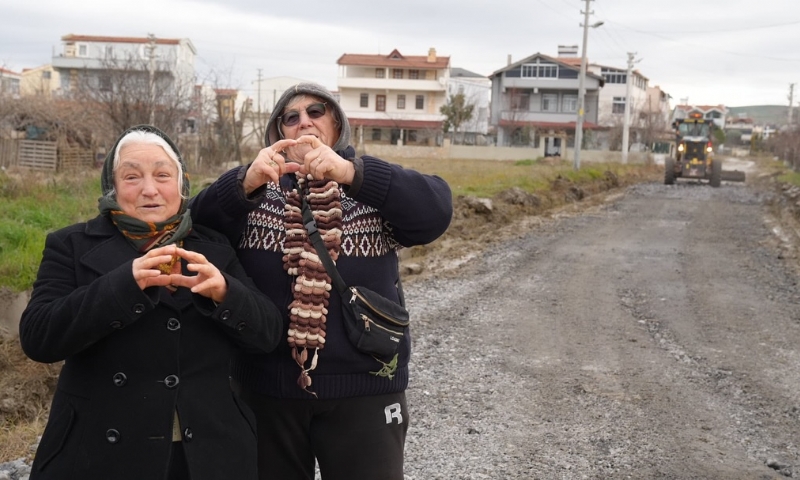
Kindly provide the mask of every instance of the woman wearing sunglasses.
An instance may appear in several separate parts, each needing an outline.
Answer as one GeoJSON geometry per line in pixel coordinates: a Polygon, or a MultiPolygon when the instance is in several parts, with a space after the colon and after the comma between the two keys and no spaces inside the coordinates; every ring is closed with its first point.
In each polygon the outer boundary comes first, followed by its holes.
{"type": "Polygon", "coordinates": [[[347,284],[363,286],[402,303],[397,249],[432,242],[447,229],[453,212],[450,188],[441,178],[406,169],[371,156],[358,156],[350,143],[350,127],[345,114],[334,97],[318,84],[301,83],[283,93],[267,125],[266,145],[251,164],[228,171],[191,201],[192,220],[224,232],[237,247],[240,260],[259,288],[277,304],[283,306],[285,341],[271,354],[249,355],[234,363],[233,374],[258,419],[260,479],[314,480],[316,459],[323,480],[377,479],[398,480],[403,479],[403,452],[409,416],[405,395],[409,377],[410,336],[400,339],[399,354],[391,364],[380,366],[372,356],[361,352],[349,341],[344,329],[340,301],[324,268],[320,266],[302,217],[302,199],[311,204],[313,216],[339,272],[347,284]]]}

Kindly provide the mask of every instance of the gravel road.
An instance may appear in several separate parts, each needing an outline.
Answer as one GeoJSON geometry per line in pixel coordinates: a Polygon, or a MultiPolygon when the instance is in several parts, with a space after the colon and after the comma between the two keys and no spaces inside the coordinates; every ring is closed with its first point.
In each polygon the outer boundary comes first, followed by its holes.
{"type": "Polygon", "coordinates": [[[773,215],[776,196],[743,184],[724,184],[718,190],[695,182],[668,186],[655,183],[635,185],[583,211],[525,219],[510,238],[467,260],[428,261],[429,265],[457,264],[459,268],[409,277],[404,289],[413,320],[414,351],[408,400],[411,417],[406,457],[406,480],[471,479],[774,479],[800,476],[798,437],[800,430],[800,296],[797,285],[800,270],[793,243],[799,229],[773,215]]]}
{"type": "Polygon", "coordinates": [[[577,215],[556,216],[481,255],[459,268],[458,274],[414,279],[406,287],[415,340],[409,400],[411,415],[406,460],[407,480],[462,479],[768,479],[800,476],[798,437],[800,430],[800,310],[795,263],[780,240],[789,238],[774,222],[765,203],[771,198],[744,184],[725,184],[717,189],[698,183],[681,183],[671,186],[652,183],[634,186],[604,204],[577,215]]]}

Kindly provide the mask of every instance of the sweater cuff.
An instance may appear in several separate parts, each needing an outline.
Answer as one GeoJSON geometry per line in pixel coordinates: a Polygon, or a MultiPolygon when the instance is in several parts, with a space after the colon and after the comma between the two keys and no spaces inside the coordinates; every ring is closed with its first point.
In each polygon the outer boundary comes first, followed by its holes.
{"type": "Polygon", "coordinates": [[[384,205],[389,189],[392,176],[391,164],[377,158],[368,156],[361,157],[363,164],[363,175],[361,185],[357,192],[357,198],[353,195],[354,198],[374,208],[380,208],[384,205]]]}

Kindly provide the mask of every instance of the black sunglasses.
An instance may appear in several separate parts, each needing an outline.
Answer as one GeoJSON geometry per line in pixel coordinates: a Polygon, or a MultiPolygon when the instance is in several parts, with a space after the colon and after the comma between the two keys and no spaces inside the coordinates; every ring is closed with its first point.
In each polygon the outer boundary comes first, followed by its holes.
{"type": "MultiPolygon", "coordinates": [[[[326,111],[326,102],[321,103],[316,103],[308,105],[305,110],[310,119],[318,119],[325,115],[326,111]]],[[[300,113],[295,110],[291,110],[278,117],[279,121],[285,126],[293,126],[298,124],[300,120],[300,113]]]]}

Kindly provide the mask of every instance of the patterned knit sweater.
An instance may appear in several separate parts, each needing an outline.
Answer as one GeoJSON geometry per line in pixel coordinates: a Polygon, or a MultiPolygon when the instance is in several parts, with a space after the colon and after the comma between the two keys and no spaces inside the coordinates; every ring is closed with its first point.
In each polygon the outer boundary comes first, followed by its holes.
{"type": "MultiPolygon", "coordinates": [[[[397,285],[399,278],[397,248],[429,243],[439,237],[449,225],[452,215],[452,199],[449,187],[441,178],[406,169],[366,155],[355,160],[360,179],[350,188],[342,186],[341,199],[343,213],[342,242],[337,268],[346,283],[367,287],[393,300],[399,300],[397,285]]],[[[284,332],[288,331],[288,307],[292,300],[291,288],[293,278],[283,270],[285,193],[293,187],[293,175],[283,176],[280,186],[269,184],[250,198],[245,198],[241,182],[247,167],[240,167],[225,173],[190,202],[193,222],[214,228],[227,235],[237,250],[241,262],[256,284],[284,313],[284,332]]],[[[320,351],[311,389],[321,399],[401,392],[407,388],[411,335],[407,335],[400,346],[397,372],[391,379],[370,374],[381,367],[371,356],[360,353],[350,343],[342,326],[341,303],[337,295],[331,295],[327,318],[327,335],[325,348],[320,351]]],[[[234,363],[234,376],[247,387],[277,398],[315,398],[296,385],[299,368],[292,358],[287,342],[282,342],[279,348],[268,354],[243,358],[234,363]]],[[[355,155],[351,146],[340,154],[347,159],[355,155]]],[[[413,311],[411,329],[413,335],[413,311]]]]}

